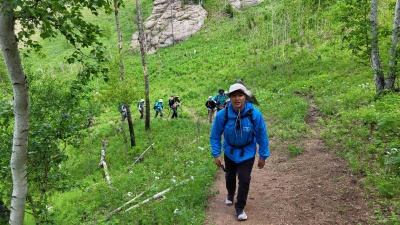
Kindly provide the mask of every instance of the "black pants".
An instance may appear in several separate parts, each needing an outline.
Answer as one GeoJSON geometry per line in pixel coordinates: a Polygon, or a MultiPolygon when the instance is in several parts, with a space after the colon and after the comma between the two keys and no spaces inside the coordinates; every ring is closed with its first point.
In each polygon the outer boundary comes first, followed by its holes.
{"type": "Polygon", "coordinates": [[[157,115],[160,114],[160,118],[161,116],[162,118],[163,114],[162,110],[158,111],[156,111],[155,117],[159,116],[157,115]]]}
{"type": "Polygon", "coordinates": [[[172,108],[173,112],[171,119],[172,118],[178,118],[177,108],[172,108]]]}
{"type": "Polygon", "coordinates": [[[140,119],[143,119],[143,110],[139,110],[140,114],[141,114],[140,119]]]}
{"type": "Polygon", "coordinates": [[[226,185],[227,191],[229,196],[233,197],[236,189],[236,175],[238,178],[238,185],[237,200],[235,206],[236,211],[243,210],[246,204],[250,185],[251,178],[251,174],[255,158],[249,159],[241,163],[236,163],[224,155],[225,166],[226,170],[225,179],[226,177],[226,185]]]}

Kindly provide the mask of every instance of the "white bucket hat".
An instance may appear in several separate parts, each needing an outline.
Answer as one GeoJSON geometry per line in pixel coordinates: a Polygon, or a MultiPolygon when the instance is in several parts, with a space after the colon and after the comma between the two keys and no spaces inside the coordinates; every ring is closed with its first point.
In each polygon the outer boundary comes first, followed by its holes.
{"type": "Polygon", "coordinates": [[[230,98],[230,94],[236,91],[242,91],[246,96],[246,101],[250,102],[256,105],[260,105],[259,104],[252,92],[246,88],[243,84],[239,83],[234,83],[236,84],[231,85],[227,94],[230,98]]]}

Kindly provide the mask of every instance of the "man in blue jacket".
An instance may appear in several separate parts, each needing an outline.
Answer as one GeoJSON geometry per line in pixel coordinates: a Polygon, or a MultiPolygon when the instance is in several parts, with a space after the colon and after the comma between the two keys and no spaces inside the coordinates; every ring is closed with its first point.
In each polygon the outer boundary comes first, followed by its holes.
{"type": "Polygon", "coordinates": [[[236,214],[238,220],[246,220],[247,216],[243,209],[245,207],[248,195],[252,169],[255,159],[257,148],[256,144],[259,144],[259,150],[258,169],[264,168],[266,158],[270,155],[269,150],[268,135],[265,122],[260,111],[254,107],[253,103],[258,104],[253,94],[241,83],[236,83],[230,86],[228,94],[230,101],[227,107],[218,112],[214,120],[210,137],[211,153],[215,160],[216,165],[223,168],[226,172],[225,176],[226,180],[227,195],[226,204],[232,206],[236,189],[236,175],[238,178],[238,184],[237,197],[235,205],[236,214]],[[222,134],[225,136],[222,145],[224,154],[225,169],[221,157],[221,146],[222,134]]]}

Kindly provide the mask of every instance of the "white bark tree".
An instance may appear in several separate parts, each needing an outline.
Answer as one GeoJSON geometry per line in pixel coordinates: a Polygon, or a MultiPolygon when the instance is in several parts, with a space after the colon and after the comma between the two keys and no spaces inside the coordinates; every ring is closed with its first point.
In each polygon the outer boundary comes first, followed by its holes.
{"type": "Polygon", "coordinates": [[[139,0],[136,0],[137,19],[138,33],[139,33],[138,38],[140,45],[140,49],[142,61],[142,65],[144,74],[145,88],[145,96],[146,108],[145,113],[146,111],[145,122],[145,130],[150,130],[150,109],[149,92],[149,88],[148,73],[146,61],[146,38],[143,26],[144,26],[143,21],[143,19],[141,13],[141,9],[139,0]]]}
{"type": "Polygon", "coordinates": [[[390,53],[389,68],[388,75],[385,80],[385,88],[388,89],[393,89],[394,87],[395,80],[397,67],[397,62],[396,58],[397,56],[397,48],[399,36],[400,26],[400,1],[398,0],[396,2],[394,20],[392,30],[392,36],[391,40],[390,53]]]}
{"type": "MultiPolygon", "coordinates": [[[[102,0],[84,0],[78,1],[70,0],[22,1],[0,0],[0,45],[2,53],[13,89],[14,99],[13,105],[14,109],[14,131],[11,161],[11,167],[13,186],[11,201],[11,209],[9,223],[13,225],[23,225],[28,184],[26,170],[27,159],[29,124],[30,100],[27,80],[23,70],[20,54],[18,47],[19,41],[24,42],[26,46],[32,47],[36,49],[40,49],[40,45],[30,38],[34,34],[38,34],[42,39],[56,36],[60,33],[65,36],[67,41],[77,49],[68,60],[71,63],[78,61],[85,67],[81,49],[88,48],[95,49],[91,53],[92,58],[100,61],[105,59],[102,50],[102,45],[97,37],[101,35],[100,27],[87,22],[83,20],[82,11],[83,8],[89,8],[91,13],[97,15],[99,9],[105,9],[108,14],[112,12],[111,6],[109,2],[102,0]],[[17,20],[20,24],[21,28],[17,34],[15,26],[17,20]]],[[[91,70],[88,74],[99,73],[104,72],[91,70]]]]}
{"type": "Polygon", "coordinates": [[[371,0],[370,18],[371,28],[371,65],[374,72],[374,82],[377,94],[381,93],[382,90],[387,89],[394,89],[395,79],[396,78],[397,62],[396,58],[397,54],[396,50],[399,36],[398,35],[400,23],[400,0],[396,0],[395,12],[393,24],[392,33],[390,52],[389,69],[387,76],[385,80],[384,72],[381,66],[381,61],[378,43],[379,45],[378,24],[378,10],[379,4],[378,0],[371,0]]]}
{"type": "Polygon", "coordinates": [[[6,1],[2,1],[0,8],[0,45],[4,59],[13,89],[14,97],[14,104],[13,102],[15,120],[14,125],[13,145],[12,149],[11,164],[13,187],[11,202],[11,210],[9,222],[11,224],[23,224],[27,190],[27,182],[26,167],[28,140],[29,122],[29,111],[30,107],[28,86],[22,66],[18,48],[18,44],[14,29],[15,23],[14,18],[13,7],[6,1]]]}

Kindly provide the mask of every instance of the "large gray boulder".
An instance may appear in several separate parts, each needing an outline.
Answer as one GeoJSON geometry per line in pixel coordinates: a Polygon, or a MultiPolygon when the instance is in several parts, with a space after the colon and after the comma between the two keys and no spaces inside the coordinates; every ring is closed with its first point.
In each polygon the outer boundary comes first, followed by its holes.
{"type": "MultiPolygon", "coordinates": [[[[179,0],[154,0],[154,7],[151,15],[144,23],[145,27],[146,47],[147,54],[155,53],[156,49],[173,45],[188,39],[191,35],[199,31],[204,24],[204,20],[207,18],[207,13],[201,4],[182,4],[183,1],[179,0]]],[[[243,6],[253,6],[258,4],[264,0],[229,0],[229,2],[236,10],[240,10],[243,6]]],[[[136,32],[132,37],[131,48],[139,49],[138,32],[136,32]]]]}
{"type": "MultiPolygon", "coordinates": [[[[199,31],[204,24],[204,21],[207,16],[207,13],[201,5],[195,4],[184,4],[179,0],[156,0],[154,3],[154,7],[151,16],[145,21],[146,49],[148,54],[154,53],[157,48],[170,46],[188,39],[191,35],[199,31]]],[[[139,48],[138,35],[137,31],[132,37],[131,48],[139,48]]]]}

